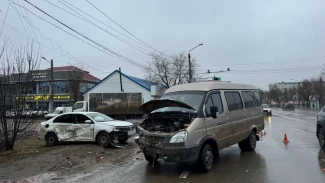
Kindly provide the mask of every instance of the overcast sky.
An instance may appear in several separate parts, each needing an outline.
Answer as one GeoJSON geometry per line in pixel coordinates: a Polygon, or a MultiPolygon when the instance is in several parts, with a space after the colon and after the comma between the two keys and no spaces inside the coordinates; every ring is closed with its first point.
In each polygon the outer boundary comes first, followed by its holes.
{"type": "MultiPolygon", "coordinates": [[[[255,0],[220,1],[212,0],[208,1],[170,0],[159,1],[145,0],[91,0],[91,2],[111,18],[141,40],[156,49],[167,54],[172,54],[187,51],[200,43],[205,44],[191,52],[192,56],[196,58],[200,66],[199,72],[226,70],[229,66],[233,71],[216,75],[224,80],[239,83],[253,84],[261,88],[267,89],[269,83],[296,80],[318,76],[325,59],[325,26],[325,1],[321,0],[277,0],[267,1],[255,0]]],[[[125,74],[137,77],[144,77],[144,73],[141,68],[119,60],[108,55],[92,47],[29,13],[32,24],[41,31],[42,37],[37,29],[28,28],[25,18],[20,19],[13,7],[15,7],[21,15],[26,15],[25,10],[12,4],[7,15],[6,23],[23,33],[35,37],[34,32],[40,43],[48,48],[42,46],[42,55],[48,59],[54,59],[54,66],[62,66],[76,63],[75,61],[57,53],[61,48],[64,56],[67,51],[70,56],[85,63],[89,72],[99,78],[103,78],[120,66],[125,74]],[[54,45],[49,40],[44,38],[50,38],[54,45]]],[[[65,12],[42,0],[29,0],[34,4],[54,17],[93,40],[118,53],[132,60],[145,65],[150,57],[115,38],[106,32],[79,19],[65,12]]],[[[94,8],[85,0],[65,0],[125,35],[135,39],[94,8]]],[[[4,24],[1,38],[7,36],[15,47],[26,45],[27,37],[4,24]]],[[[45,19],[76,35],[69,30],[48,17],[25,2],[26,8],[45,19]]],[[[0,25],[2,26],[9,3],[7,0],[0,0],[0,25]]],[[[88,18],[99,26],[114,34],[135,44],[139,44],[90,18],[88,18]]],[[[54,4],[72,12],[57,0],[47,0],[54,4]]],[[[42,61],[41,68],[49,67],[48,63],[42,61]]],[[[23,0],[10,0],[22,5],[23,0]]]]}

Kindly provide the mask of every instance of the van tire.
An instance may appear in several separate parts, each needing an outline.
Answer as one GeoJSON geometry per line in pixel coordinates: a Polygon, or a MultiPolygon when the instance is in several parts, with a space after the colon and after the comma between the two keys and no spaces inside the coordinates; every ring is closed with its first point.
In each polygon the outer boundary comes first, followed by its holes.
{"type": "Polygon", "coordinates": [[[252,131],[249,136],[249,137],[242,141],[238,143],[239,147],[242,151],[254,151],[256,147],[256,141],[257,143],[256,134],[254,131],[252,131]]]}
{"type": "Polygon", "coordinates": [[[200,172],[201,170],[204,174],[205,173],[209,172],[212,168],[214,161],[214,154],[212,146],[209,144],[205,144],[202,149],[198,160],[198,164],[200,168],[200,172]]]}
{"type": "Polygon", "coordinates": [[[45,138],[47,146],[52,147],[58,144],[58,139],[56,135],[57,134],[52,133],[48,133],[45,138]]]}
{"type": "Polygon", "coordinates": [[[322,127],[320,127],[317,131],[317,135],[320,147],[324,149],[325,149],[325,129],[322,127]]]}
{"type": "Polygon", "coordinates": [[[105,132],[102,132],[97,135],[97,140],[96,138],[97,143],[103,147],[109,147],[107,146],[111,145],[111,138],[109,134],[105,132]]]}

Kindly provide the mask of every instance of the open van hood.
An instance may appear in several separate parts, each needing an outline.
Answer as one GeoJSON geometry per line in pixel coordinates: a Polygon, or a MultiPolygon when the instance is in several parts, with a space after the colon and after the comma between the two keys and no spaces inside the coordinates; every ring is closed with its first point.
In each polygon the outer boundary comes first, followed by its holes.
{"type": "Polygon", "coordinates": [[[145,103],[139,107],[139,110],[143,112],[148,114],[153,111],[160,108],[169,107],[181,107],[189,109],[193,109],[194,110],[192,107],[182,102],[174,100],[167,99],[163,99],[161,100],[152,100],[148,102],[145,103]]]}

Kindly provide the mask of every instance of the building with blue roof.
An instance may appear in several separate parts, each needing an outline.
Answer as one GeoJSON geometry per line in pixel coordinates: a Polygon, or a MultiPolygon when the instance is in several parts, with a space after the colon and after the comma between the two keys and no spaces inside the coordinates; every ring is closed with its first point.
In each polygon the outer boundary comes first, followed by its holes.
{"type": "Polygon", "coordinates": [[[92,96],[96,96],[97,94],[110,93],[129,93],[140,94],[142,98],[142,103],[144,103],[151,100],[151,99],[155,99],[159,98],[162,94],[164,90],[164,89],[163,85],[154,83],[150,81],[131,76],[125,74],[117,70],[114,71],[99,82],[90,88],[85,92],[83,94],[84,100],[88,102],[91,97],[92,96]]]}

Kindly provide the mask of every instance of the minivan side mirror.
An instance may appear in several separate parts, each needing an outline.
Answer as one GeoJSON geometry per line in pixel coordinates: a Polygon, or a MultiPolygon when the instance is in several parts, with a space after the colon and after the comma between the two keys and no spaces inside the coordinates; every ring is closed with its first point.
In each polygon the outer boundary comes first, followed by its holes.
{"type": "Polygon", "coordinates": [[[217,106],[211,106],[210,109],[210,113],[212,118],[217,118],[218,108],[217,106]]]}
{"type": "Polygon", "coordinates": [[[92,123],[92,121],[90,120],[86,120],[85,123],[92,123]]]}

